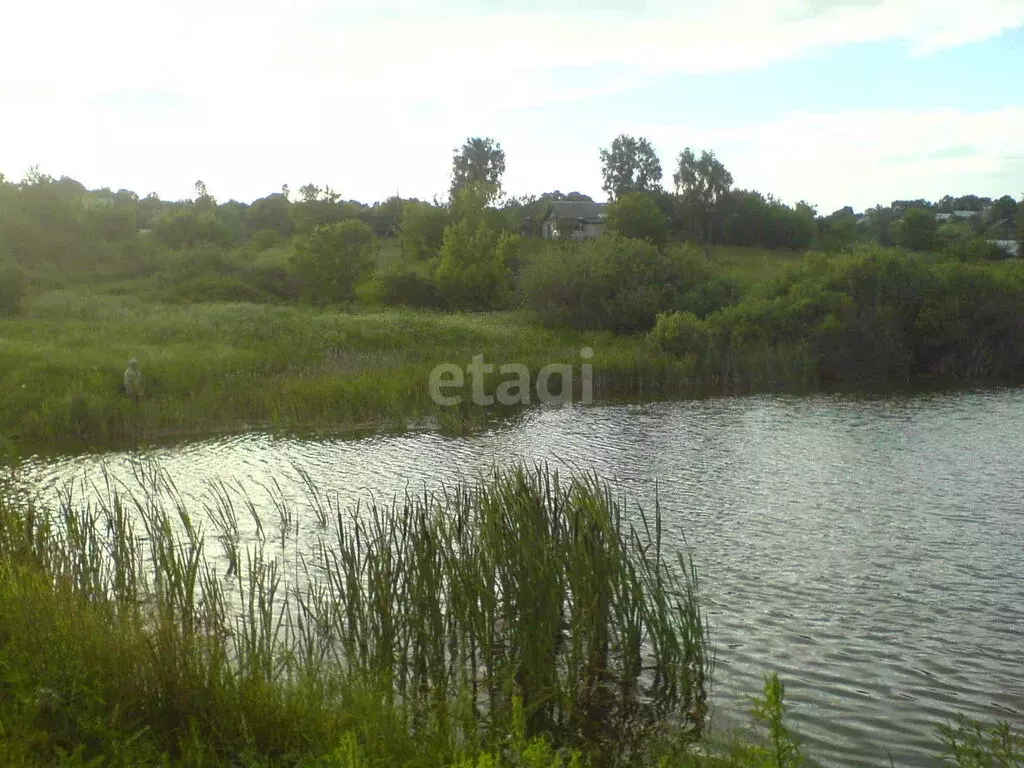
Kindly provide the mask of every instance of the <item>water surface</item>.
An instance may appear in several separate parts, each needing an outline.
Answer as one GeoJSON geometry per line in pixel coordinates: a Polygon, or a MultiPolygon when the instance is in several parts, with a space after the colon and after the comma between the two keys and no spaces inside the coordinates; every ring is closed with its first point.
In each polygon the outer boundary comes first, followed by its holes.
{"type": "Polygon", "coordinates": [[[303,440],[256,434],[146,451],[28,459],[22,467],[23,479],[49,494],[69,478],[100,478],[100,466],[125,479],[140,456],[157,460],[185,495],[203,496],[211,480],[235,478],[258,494],[259,485],[273,480],[301,507],[303,496],[298,467],[351,502],[370,493],[381,499],[470,476],[496,463],[545,461],[554,466],[597,471],[635,502],[650,508],[657,492],[673,545],[691,547],[718,651],[713,700],[726,723],[743,714],[765,671],[777,670],[786,685],[792,723],[811,754],[830,765],[904,765],[936,765],[936,725],[957,712],[1024,726],[1024,389],[993,392],[878,399],[765,397],[529,411],[511,423],[481,435],[459,438],[422,433],[359,439],[303,440]]]}

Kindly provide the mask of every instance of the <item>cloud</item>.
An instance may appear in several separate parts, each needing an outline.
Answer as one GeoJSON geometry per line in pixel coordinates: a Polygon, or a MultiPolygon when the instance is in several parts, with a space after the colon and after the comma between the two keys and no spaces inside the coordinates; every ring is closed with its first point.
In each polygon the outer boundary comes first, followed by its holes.
{"type": "MultiPolygon", "coordinates": [[[[84,183],[121,185],[185,196],[200,175],[220,195],[250,199],[289,182],[313,180],[334,184],[345,194],[372,199],[395,191],[426,196],[445,191],[451,148],[468,135],[499,135],[510,152],[509,185],[522,190],[574,185],[597,192],[596,146],[580,147],[558,133],[583,134],[579,125],[508,129],[524,111],[641,87],[669,74],[697,74],[754,69],[839,44],[895,40],[920,53],[982,39],[1024,25],[1024,4],[1016,0],[848,0],[834,3],[812,0],[698,2],[603,0],[596,3],[520,1],[469,4],[435,0],[389,0],[376,4],[319,0],[180,0],[172,5],[115,0],[93,5],[61,0],[8,4],[0,12],[0,28],[6,32],[0,51],[0,169],[14,176],[36,162],[50,172],[77,175],[84,183]],[[27,30],[46,30],[43,39],[27,30]]],[[[779,128],[758,125],[752,132],[797,148],[784,131],[795,130],[823,157],[846,141],[850,157],[877,152],[884,142],[859,150],[863,137],[827,118],[803,115],[779,128]]],[[[740,133],[705,145],[737,152],[736,170],[742,174],[750,142],[740,133]]],[[[790,178],[758,154],[750,155],[755,179],[790,178]]],[[[934,150],[974,142],[968,137],[946,140],[934,150]]],[[[627,114],[608,117],[629,131],[627,114]]],[[[889,119],[884,128],[899,132],[901,126],[889,119]]],[[[768,142],[758,152],[779,153],[768,142]]],[[[986,154],[963,160],[982,164],[986,154]]]]}
{"type": "Polygon", "coordinates": [[[950,108],[921,111],[897,110],[853,110],[829,114],[794,112],[778,120],[727,130],[709,130],[694,126],[637,126],[664,151],[662,157],[669,179],[673,141],[684,135],[693,146],[713,149],[733,172],[738,186],[774,193],[792,203],[802,199],[818,204],[825,213],[850,203],[857,209],[894,199],[934,198],[944,194],[1017,195],[1024,187],[1024,107],[1009,107],[975,114],[950,108]]]}

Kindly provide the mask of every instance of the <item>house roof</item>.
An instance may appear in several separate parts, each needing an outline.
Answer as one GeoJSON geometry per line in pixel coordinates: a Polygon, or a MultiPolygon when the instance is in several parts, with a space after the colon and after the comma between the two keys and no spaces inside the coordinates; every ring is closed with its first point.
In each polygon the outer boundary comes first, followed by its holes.
{"type": "Polygon", "coordinates": [[[600,220],[604,218],[605,203],[567,201],[553,201],[549,206],[546,218],[567,219],[589,219],[600,220]]]}

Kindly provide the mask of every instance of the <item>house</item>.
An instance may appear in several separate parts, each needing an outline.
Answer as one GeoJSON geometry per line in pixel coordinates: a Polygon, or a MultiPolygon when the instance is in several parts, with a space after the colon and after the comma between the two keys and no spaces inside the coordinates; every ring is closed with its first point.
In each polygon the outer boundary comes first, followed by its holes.
{"type": "Polygon", "coordinates": [[[551,203],[542,224],[542,237],[546,239],[556,239],[565,238],[578,240],[596,237],[602,233],[605,221],[605,203],[566,201],[556,201],[551,203]]]}

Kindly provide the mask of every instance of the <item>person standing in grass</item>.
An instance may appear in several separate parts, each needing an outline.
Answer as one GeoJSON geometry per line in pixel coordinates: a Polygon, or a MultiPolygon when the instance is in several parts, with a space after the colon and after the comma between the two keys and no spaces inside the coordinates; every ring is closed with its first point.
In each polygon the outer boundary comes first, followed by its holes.
{"type": "Polygon", "coordinates": [[[142,387],[142,377],[138,367],[137,359],[132,358],[129,362],[124,374],[124,386],[126,394],[131,398],[133,402],[138,402],[141,395],[142,387]]]}

